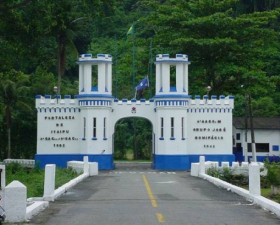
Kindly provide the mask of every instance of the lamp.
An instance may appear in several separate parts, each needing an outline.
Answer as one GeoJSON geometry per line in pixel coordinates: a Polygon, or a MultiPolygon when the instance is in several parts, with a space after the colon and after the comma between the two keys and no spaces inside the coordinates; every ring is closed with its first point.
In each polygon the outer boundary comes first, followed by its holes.
{"type": "Polygon", "coordinates": [[[58,87],[56,86],[54,86],[53,90],[55,93],[55,97],[57,100],[56,102],[58,103],[57,92],[58,91],[58,87]]]}
{"type": "MultiPolygon", "coordinates": [[[[207,97],[208,99],[209,97],[209,93],[212,89],[211,86],[207,86],[206,89],[207,93],[207,97]]],[[[207,100],[206,98],[206,103],[207,101],[207,100]]]]}

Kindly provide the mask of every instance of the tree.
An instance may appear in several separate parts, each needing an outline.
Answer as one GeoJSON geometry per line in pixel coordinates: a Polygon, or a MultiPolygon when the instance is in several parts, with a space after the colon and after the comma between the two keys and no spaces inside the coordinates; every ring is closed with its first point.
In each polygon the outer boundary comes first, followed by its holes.
{"type": "Polygon", "coordinates": [[[5,109],[5,113],[7,130],[7,153],[8,151],[7,157],[10,158],[12,157],[11,144],[11,133],[12,115],[12,111],[15,106],[25,109],[31,110],[30,106],[26,104],[24,100],[26,99],[27,94],[29,90],[29,87],[27,86],[29,82],[29,77],[26,75],[20,72],[14,71],[10,71],[10,73],[3,74],[3,73],[0,74],[0,78],[2,82],[0,84],[0,103],[4,104],[5,109]]]}
{"type": "Polygon", "coordinates": [[[188,53],[189,57],[192,62],[192,72],[189,77],[191,85],[190,91],[195,89],[200,90],[201,94],[205,94],[204,88],[209,85],[212,87],[212,93],[219,94],[233,94],[239,92],[238,84],[243,84],[254,89],[254,92],[258,92],[257,88],[263,90],[263,84],[270,84],[270,78],[266,76],[265,70],[267,61],[265,57],[276,47],[268,43],[278,41],[278,33],[268,27],[271,20],[275,20],[279,14],[278,10],[273,11],[259,12],[248,14],[238,14],[235,10],[238,0],[226,0],[220,1],[204,0],[198,1],[194,0],[186,1],[182,0],[176,1],[172,0],[168,0],[163,3],[156,1],[148,1],[147,5],[152,8],[149,16],[144,20],[148,25],[156,30],[156,42],[173,54],[180,52],[188,53]]]}

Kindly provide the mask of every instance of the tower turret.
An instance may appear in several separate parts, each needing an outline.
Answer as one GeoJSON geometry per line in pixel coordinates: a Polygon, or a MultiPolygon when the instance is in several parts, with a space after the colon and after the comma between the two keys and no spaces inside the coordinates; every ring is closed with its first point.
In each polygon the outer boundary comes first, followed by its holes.
{"type": "Polygon", "coordinates": [[[78,65],[79,63],[79,95],[103,95],[107,96],[108,95],[112,96],[112,56],[107,54],[99,54],[98,53],[97,58],[92,58],[92,54],[81,54],[77,63],[78,65]],[[92,66],[97,66],[97,86],[92,86],[93,74],[92,66]]]}
{"type": "Polygon", "coordinates": [[[190,63],[188,60],[188,56],[184,54],[176,54],[176,58],[169,58],[169,54],[157,54],[155,63],[156,67],[156,97],[170,97],[174,96],[178,97],[179,96],[183,97],[188,95],[188,66],[190,63]],[[171,69],[172,65],[176,67],[175,74],[171,74],[171,69]]]}

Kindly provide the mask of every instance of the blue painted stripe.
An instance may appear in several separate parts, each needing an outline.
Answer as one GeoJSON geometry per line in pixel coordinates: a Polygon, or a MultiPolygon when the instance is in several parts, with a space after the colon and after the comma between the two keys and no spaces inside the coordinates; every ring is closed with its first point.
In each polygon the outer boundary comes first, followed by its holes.
{"type": "Polygon", "coordinates": [[[159,170],[189,170],[190,168],[189,156],[187,155],[155,155],[154,153],[153,159],[154,157],[153,168],[159,170]]]}
{"type": "MultiPolygon", "coordinates": [[[[199,162],[199,159],[200,155],[158,155],[154,154],[154,161],[153,165],[154,169],[165,170],[190,170],[191,168],[191,163],[195,163],[199,162]]],[[[221,162],[229,162],[231,166],[233,164],[231,163],[235,161],[235,157],[232,153],[228,155],[202,155],[205,156],[205,161],[218,161],[221,166],[221,162]]]]}
{"type": "Polygon", "coordinates": [[[164,62],[171,63],[171,64],[174,63],[180,63],[189,64],[192,62],[190,61],[184,60],[186,61],[184,61],[180,59],[178,60],[175,59],[171,60],[160,60],[162,59],[159,60],[154,62],[154,64],[159,64],[164,62]]]}
{"type": "Polygon", "coordinates": [[[43,168],[48,164],[57,164],[55,165],[59,167],[66,168],[67,166],[67,162],[75,160],[79,161],[83,161],[83,156],[88,156],[89,162],[97,162],[98,164],[98,169],[101,170],[110,170],[115,168],[113,161],[113,156],[112,154],[106,155],[108,154],[99,154],[95,155],[89,154],[50,154],[51,155],[43,154],[37,154],[36,153],[35,158],[36,163],[39,163],[39,168],[43,168]]]}
{"type": "Polygon", "coordinates": [[[73,97],[78,99],[79,98],[114,98],[113,96],[108,94],[109,95],[105,94],[83,94],[81,95],[76,95],[73,97]]]}
{"type": "Polygon", "coordinates": [[[85,64],[90,62],[91,63],[101,63],[99,62],[110,64],[108,63],[112,64],[112,61],[110,60],[103,60],[97,59],[94,59],[90,60],[80,60],[75,62],[78,64],[85,64]]]}
{"type": "Polygon", "coordinates": [[[217,99],[217,96],[216,95],[212,95],[211,98],[212,99],[217,99]]]}
{"type": "Polygon", "coordinates": [[[178,98],[176,99],[185,98],[190,98],[188,96],[190,95],[180,94],[182,95],[173,94],[175,95],[165,94],[160,95],[162,94],[159,95],[155,95],[154,98],[173,98],[171,99],[178,98]]]}

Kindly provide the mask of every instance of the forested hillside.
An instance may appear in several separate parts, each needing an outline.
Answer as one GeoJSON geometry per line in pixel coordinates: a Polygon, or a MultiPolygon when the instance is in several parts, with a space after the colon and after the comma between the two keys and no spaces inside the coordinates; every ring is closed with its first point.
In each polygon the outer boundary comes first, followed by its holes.
{"type": "MultiPolygon", "coordinates": [[[[35,95],[55,94],[52,87],[57,86],[57,93],[62,95],[69,94],[74,95],[78,93],[78,68],[75,62],[79,54],[90,53],[94,56],[99,53],[107,53],[112,55],[114,60],[113,77],[113,95],[117,98],[132,98],[135,86],[144,76],[149,75],[151,87],[145,90],[144,98],[152,98],[154,94],[154,72],[153,61],[158,53],[169,53],[173,58],[176,53],[183,53],[188,55],[191,62],[189,69],[189,95],[206,95],[206,86],[211,86],[210,95],[235,95],[235,116],[244,116],[246,95],[252,99],[253,116],[279,116],[280,112],[280,42],[279,38],[280,22],[280,1],[276,0],[149,0],[145,1],[127,0],[122,1],[112,0],[2,0],[0,4],[0,39],[1,45],[0,64],[0,158],[33,158],[36,151],[36,122],[35,95]],[[133,25],[134,35],[128,34],[128,30],[133,25]],[[133,62],[133,50],[135,58],[133,62]]],[[[115,158],[123,158],[130,149],[137,153],[135,158],[149,158],[151,153],[152,125],[146,120],[129,118],[118,122],[115,135],[115,158]]]]}

